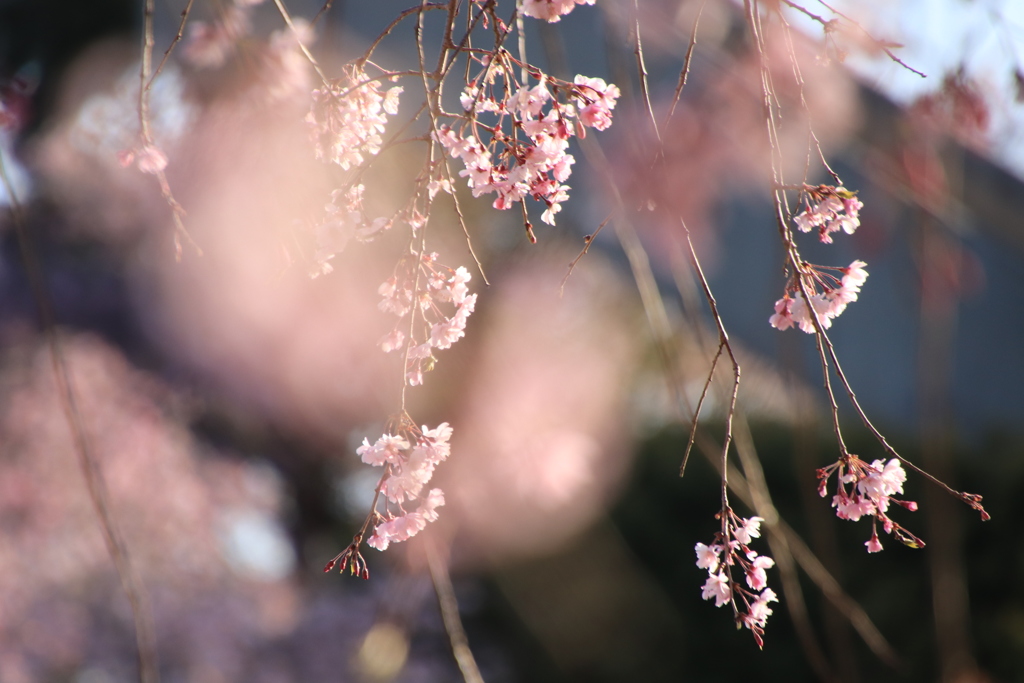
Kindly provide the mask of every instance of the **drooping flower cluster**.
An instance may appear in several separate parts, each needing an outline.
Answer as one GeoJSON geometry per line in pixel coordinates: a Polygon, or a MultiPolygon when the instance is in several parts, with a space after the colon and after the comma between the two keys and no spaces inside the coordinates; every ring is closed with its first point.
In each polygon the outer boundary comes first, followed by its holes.
{"type": "Polygon", "coordinates": [[[576,133],[583,134],[586,126],[604,130],[611,125],[612,111],[620,94],[618,87],[601,79],[577,76],[574,83],[557,81],[541,74],[539,83],[531,88],[513,83],[510,68],[499,68],[499,63],[512,59],[507,52],[499,51],[486,64],[483,72],[468,84],[462,95],[462,104],[468,115],[467,123],[458,128],[442,127],[435,137],[453,157],[461,158],[465,167],[459,174],[465,178],[475,197],[495,192],[494,209],[509,209],[529,196],[547,205],[541,219],[552,226],[570,187],[563,184],[569,178],[575,158],[567,152],[570,138],[576,133]],[[484,115],[496,117],[496,123],[485,125],[477,119],[484,115]],[[502,94],[497,94],[496,79],[503,82],[502,94]],[[478,139],[480,134],[489,136],[489,142],[478,139]],[[563,94],[568,101],[559,101],[558,94],[563,94]]]}
{"type": "Polygon", "coordinates": [[[894,535],[899,541],[912,548],[921,548],[926,544],[888,517],[889,505],[893,503],[915,512],[918,507],[916,502],[902,500],[892,497],[903,492],[903,485],[906,480],[906,473],[899,461],[895,458],[886,463],[881,459],[868,464],[855,455],[850,455],[825,468],[819,469],[817,473],[819,480],[819,496],[827,496],[827,485],[832,474],[837,473],[837,487],[832,504],[839,518],[858,522],[863,517],[872,517],[872,536],[865,544],[869,553],[880,552],[882,548],[877,532],[877,522],[881,522],[885,533],[894,535]]]}
{"type": "Polygon", "coordinates": [[[824,330],[830,328],[833,320],[844,311],[848,303],[857,300],[860,290],[868,275],[864,268],[868,264],[858,260],[844,268],[816,266],[803,262],[803,281],[808,290],[811,306],[807,305],[795,277],[790,278],[783,298],[775,302],[775,313],[768,319],[771,325],[781,331],[796,326],[807,333],[815,333],[815,327],[811,310],[824,330]],[[841,277],[833,276],[828,270],[840,272],[841,277]]]}
{"type": "Polygon", "coordinates": [[[459,339],[463,337],[468,318],[475,308],[477,295],[469,293],[467,284],[472,276],[464,266],[454,269],[438,264],[436,252],[419,256],[411,255],[403,258],[396,269],[396,273],[379,287],[378,292],[383,298],[379,304],[380,310],[395,314],[401,320],[392,331],[380,340],[379,344],[385,352],[399,351],[408,345],[405,374],[408,385],[413,386],[423,384],[423,371],[430,371],[436,361],[432,349],[447,349],[459,339]],[[414,312],[415,307],[422,322],[422,332],[416,329],[417,321],[413,321],[413,338],[407,339],[408,323],[403,323],[407,315],[414,312]],[[454,306],[454,313],[448,317],[442,311],[441,304],[454,306]]]}
{"type": "Polygon", "coordinates": [[[448,423],[442,423],[436,429],[410,427],[408,436],[384,434],[372,446],[366,438],[356,452],[366,464],[388,468],[378,490],[388,502],[397,506],[401,513],[396,515],[389,511],[375,514],[375,529],[366,544],[383,551],[392,543],[406,540],[414,536],[438,518],[437,508],[444,505],[444,495],[440,489],[432,489],[423,496],[423,489],[432,477],[437,465],[448,458],[450,451],[449,440],[453,432],[448,423]],[[402,503],[419,501],[418,508],[407,513],[402,503]]]}
{"type": "Polygon", "coordinates": [[[813,188],[808,188],[805,197],[806,209],[793,219],[799,230],[806,233],[816,229],[821,242],[829,244],[833,241],[831,234],[841,230],[847,234],[853,234],[860,225],[859,212],[863,205],[854,193],[842,187],[821,185],[813,188]]]}
{"type": "MultiPolygon", "coordinates": [[[[802,261],[787,283],[783,298],[776,301],[774,314],[769,319],[770,324],[780,330],[796,326],[807,333],[816,333],[815,318],[823,329],[830,329],[833,319],[839,316],[850,302],[856,301],[868,274],[864,269],[866,263],[857,259],[846,267],[816,266],[802,261]],[[826,271],[839,271],[840,278],[826,271]],[[807,291],[807,299],[803,295],[801,284],[807,291]]],[[[820,185],[816,186],[802,185],[801,190],[806,209],[794,217],[794,221],[800,231],[807,232],[817,229],[821,243],[832,243],[832,234],[841,230],[851,235],[860,224],[859,212],[863,205],[854,193],[841,186],[820,185]]]]}
{"type": "Polygon", "coordinates": [[[697,567],[708,570],[708,578],[702,588],[702,597],[706,600],[714,599],[716,607],[732,604],[737,621],[750,629],[759,647],[763,646],[763,632],[767,619],[773,612],[768,603],[778,601],[775,592],[767,586],[766,570],[775,564],[772,558],[760,555],[748,546],[754,538],[760,538],[761,517],[741,518],[730,509],[718,515],[722,522],[722,530],[717,533],[711,546],[701,543],[696,544],[697,567]],[[743,570],[746,588],[736,582],[733,576],[734,569],[743,570]]]}
{"type": "Polygon", "coordinates": [[[309,275],[315,277],[332,272],[333,268],[329,262],[334,256],[341,252],[352,237],[362,242],[369,241],[380,232],[389,228],[393,221],[385,217],[378,217],[369,221],[364,212],[363,197],[364,187],[361,183],[344,190],[334,190],[331,195],[331,202],[325,206],[326,216],[316,228],[315,235],[316,243],[315,264],[309,275]]]}
{"type": "Polygon", "coordinates": [[[370,80],[362,68],[356,65],[347,65],[344,77],[331,82],[331,86],[313,90],[313,105],[305,120],[312,126],[311,137],[315,146],[317,158],[338,164],[344,169],[363,163],[367,155],[374,156],[379,152],[388,115],[395,115],[398,110],[398,98],[403,89],[399,86],[392,87],[382,94],[379,80],[370,80]]]}

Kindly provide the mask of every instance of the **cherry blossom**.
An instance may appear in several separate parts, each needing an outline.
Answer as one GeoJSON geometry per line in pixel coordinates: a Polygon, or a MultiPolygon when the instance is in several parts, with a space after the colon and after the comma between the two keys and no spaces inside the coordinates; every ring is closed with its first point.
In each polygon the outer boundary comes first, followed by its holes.
{"type": "Polygon", "coordinates": [[[376,526],[374,532],[367,541],[367,545],[381,551],[386,550],[391,543],[404,541],[416,535],[425,528],[427,523],[437,520],[438,515],[435,509],[445,504],[443,493],[440,489],[432,489],[416,510],[381,522],[376,526]]]}
{"type": "Polygon", "coordinates": [[[374,156],[379,152],[388,115],[392,115],[398,112],[398,98],[403,89],[399,86],[392,87],[382,94],[379,81],[370,79],[360,67],[348,65],[345,76],[332,82],[330,86],[312,90],[313,106],[306,118],[311,127],[311,134],[317,158],[337,164],[345,170],[363,163],[367,156],[374,156]]]}
{"type": "Polygon", "coordinates": [[[747,615],[744,619],[744,624],[749,628],[758,627],[762,629],[766,626],[767,617],[773,614],[773,610],[768,607],[768,602],[778,602],[778,598],[772,589],[766,587],[757,598],[751,604],[747,615]]]}
{"type": "Polygon", "coordinates": [[[716,608],[728,603],[731,597],[732,593],[729,579],[723,571],[716,574],[710,574],[706,582],[703,586],[702,598],[706,600],[715,599],[716,608]]]}
{"type": "Polygon", "coordinates": [[[818,230],[820,242],[832,244],[831,234],[841,230],[847,234],[853,234],[860,225],[859,212],[864,205],[853,193],[843,187],[821,185],[807,188],[807,209],[794,217],[794,222],[799,230],[803,232],[818,230]]]}
{"type": "Polygon", "coordinates": [[[755,590],[760,590],[765,588],[767,584],[767,576],[765,570],[774,566],[774,560],[766,556],[760,556],[754,551],[747,553],[747,558],[752,562],[748,568],[746,574],[746,580],[748,585],[755,590]]]}
{"type": "Polygon", "coordinates": [[[381,466],[386,463],[399,464],[400,453],[410,447],[408,441],[402,437],[384,434],[371,446],[365,437],[362,445],[357,449],[357,453],[365,463],[375,466],[381,466]]]}
{"type": "Polygon", "coordinates": [[[315,264],[309,273],[312,278],[332,272],[334,267],[328,262],[344,249],[353,237],[360,242],[370,242],[378,233],[391,227],[393,221],[385,217],[378,217],[369,221],[364,212],[364,184],[354,184],[343,190],[338,189],[331,192],[331,201],[325,207],[326,215],[315,231],[316,249],[314,256],[315,264]]]}
{"type": "Polygon", "coordinates": [[[767,586],[767,570],[776,565],[772,558],[760,555],[749,546],[753,538],[760,538],[760,525],[764,520],[760,517],[741,518],[727,507],[718,516],[722,523],[721,529],[716,535],[712,545],[695,544],[696,566],[708,570],[708,578],[702,588],[702,597],[706,600],[714,599],[717,607],[732,603],[738,624],[745,624],[752,632],[759,647],[763,645],[763,630],[767,617],[773,613],[767,606],[768,602],[776,600],[775,595],[767,586]],[[748,588],[736,583],[733,578],[734,570],[742,571],[748,588]]]}
{"type": "Polygon", "coordinates": [[[543,20],[552,23],[560,21],[561,17],[571,12],[577,4],[593,5],[596,0],[523,0],[521,10],[524,15],[543,20]]]}
{"type": "Polygon", "coordinates": [[[711,573],[718,567],[719,561],[719,556],[722,550],[721,546],[715,544],[708,546],[702,543],[697,543],[695,549],[697,556],[697,567],[708,569],[711,573]]]}
{"type": "Polygon", "coordinates": [[[809,291],[811,306],[807,306],[795,278],[791,278],[783,297],[775,302],[774,308],[775,312],[769,319],[769,324],[781,331],[795,326],[807,333],[813,334],[816,330],[814,322],[815,317],[823,329],[830,329],[833,320],[844,312],[848,304],[857,300],[862,286],[869,274],[864,270],[866,263],[857,259],[845,268],[816,266],[804,263],[803,283],[809,291]],[[841,279],[828,271],[836,271],[842,274],[841,279]]]}
{"type": "Polygon", "coordinates": [[[577,94],[575,98],[580,108],[579,117],[580,122],[587,126],[600,130],[606,130],[611,124],[611,111],[615,106],[617,98],[621,95],[619,88],[613,84],[606,84],[604,80],[599,78],[590,78],[578,75],[574,79],[577,94]]]}
{"type": "Polygon", "coordinates": [[[398,326],[378,342],[383,351],[392,352],[410,346],[406,355],[406,382],[411,386],[422,385],[424,372],[432,369],[434,361],[432,349],[445,350],[464,336],[469,316],[475,309],[477,294],[469,294],[468,283],[473,278],[465,266],[454,269],[438,264],[436,252],[419,256],[410,255],[403,258],[396,269],[396,273],[379,286],[378,291],[382,298],[378,305],[381,311],[395,314],[400,320],[399,325],[409,329],[405,319],[413,310],[413,303],[427,330],[425,338],[408,338],[398,326]],[[454,306],[452,313],[448,315],[445,309],[451,310],[450,306],[454,306]]]}
{"type": "MultiPolygon", "coordinates": [[[[530,197],[546,204],[540,220],[553,226],[570,189],[566,184],[576,159],[568,152],[570,137],[587,126],[603,130],[611,125],[613,108],[620,93],[617,87],[600,79],[577,76],[572,84],[540,74],[538,83],[531,87],[513,82],[506,71],[492,68],[496,61],[511,59],[499,51],[493,59],[485,60],[485,70],[467,85],[460,98],[471,125],[440,127],[433,136],[453,157],[461,159],[464,167],[459,172],[476,197],[494,193],[493,207],[500,210],[508,209],[530,197]],[[504,96],[496,95],[495,79],[503,80],[504,96]],[[475,122],[483,117],[497,119],[486,128],[475,122]],[[490,140],[477,139],[486,131],[490,131],[490,140]]],[[[571,9],[573,3],[546,3],[534,3],[557,15],[556,8],[564,5],[571,9]]]]}
{"type": "Polygon", "coordinates": [[[854,455],[849,455],[828,467],[818,470],[819,494],[823,497],[827,495],[828,482],[833,474],[837,474],[837,488],[832,500],[832,505],[840,519],[858,521],[864,517],[872,517],[872,536],[865,544],[870,553],[882,551],[882,546],[877,535],[877,526],[880,522],[884,532],[894,535],[901,542],[910,547],[921,548],[925,543],[887,516],[892,503],[911,511],[917,511],[917,502],[894,498],[898,494],[903,494],[903,485],[906,481],[906,473],[899,460],[893,458],[886,462],[879,459],[869,464],[854,455]]]}
{"type": "MultiPolygon", "coordinates": [[[[443,423],[432,429],[425,425],[418,429],[407,423],[402,435],[383,434],[372,446],[366,438],[356,452],[365,463],[378,467],[387,466],[379,487],[385,501],[396,506],[403,514],[373,512],[371,516],[376,520],[375,529],[367,544],[382,551],[391,543],[407,540],[425,528],[426,524],[439,518],[436,509],[445,503],[441,489],[432,489],[424,496],[420,495],[432,477],[436,467],[450,456],[450,439],[453,432],[448,423],[443,423]],[[404,502],[417,500],[421,503],[415,511],[407,512],[401,507],[404,502]]],[[[341,555],[357,553],[358,547],[353,551],[351,547],[341,555]]]]}

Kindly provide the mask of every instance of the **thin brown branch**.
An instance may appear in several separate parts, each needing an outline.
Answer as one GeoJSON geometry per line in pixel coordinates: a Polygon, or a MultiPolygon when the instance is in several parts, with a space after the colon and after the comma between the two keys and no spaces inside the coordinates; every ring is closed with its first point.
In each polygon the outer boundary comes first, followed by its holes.
{"type": "Polygon", "coordinates": [[[140,677],[141,683],[159,683],[158,660],[150,607],[144,588],[132,562],[128,547],[122,535],[109,502],[109,495],[99,464],[96,460],[80,413],[70,370],[56,326],[53,303],[28,233],[24,214],[13,185],[9,179],[2,149],[0,152],[0,179],[10,201],[10,209],[21,255],[46,339],[59,400],[70,431],[73,447],[86,484],[89,497],[99,522],[106,546],[131,609],[135,634],[140,677]]]}
{"type": "Polygon", "coordinates": [[[317,61],[303,42],[300,33],[294,23],[290,14],[283,3],[283,0],[274,0],[274,3],[289,29],[291,30],[300,50],[312,66],[325,86],[330,87],[330,83],[317,61]]]}
{"type": "Polygon", "coordinates": [[[374,40],[364,54],[356,63],[360,65],[369,60],[372,54],[381,42],[386,37],[408,16],[426,11],[437,9],[447,9],[448,3],[427,3],[404,10],[394,19],[387,26],[374,40]]]}
{"type": "Polygon", "coordinates": [[[707,379],[704,385],[692,418],[691,424],[691,428],[678,476],[683,477],[696,436],[700,413],[710,387],[712,383],[717,364],[724,349],[724,345],[719,343],[717,350],[712,360],[707,379]]]}
{"type": "MultiPolygon", "coordinates": [[[[815,628],[811,622],[796,568],[796,563],[785,536],[778,534],[769,534],[768,540],[777,566],[780,572],[786,605],[805,655],[820,680],[835,683],[838,679],[832,670],[815,634],[815,628]]],[[[777,523],[778,513],[772,501],[747,420],[741,413],[737,417],[736,450],[740,458],[755,510],[764,519],[766,524],[777,523]]]]}
{"type": "Polygon", "coordinates": [[[326,0],[325,4],[321,8],[314,17],[310,24],[315,26],[319,21],[331,8],[333,4],[333,0],[326,0]]]}
{"type": "Polygon", "coordinates": [[[469,645],[459,612],[458,606],[446,559],[441,554],[433,534],[425,540],[426,553],[430,572],[442,617],[453,653],[465,683],[485,683],[469,645]]]}
{"type": "MultiPolygon", "coordinates": [[[[150,88],[156,75],[151,75],[152,63],[152,52],[154,44],[153,27],[154,0],[144,0],[144,18],[142,55],[139,80],[138,113],[140,132],[143,147],[155,147],[155,142],[151,133],[149,110],[149,100],[150,88]]],[[[182,237],[201,255],[202,251],[186,229],[183,220],[184,210],[174,197],[165,173],[162,168],[153,173],[157,178],[161,194],[171,210],[173,222],[175,226],[174,240],[176,260],[180,260],[182,252],[181,241],[182,237]]]]}
{"type": "Polygon", "coordinates": [[[598,226],[595,232],[584,237],[585,245],[581,251],[573,261],[569,265],[568,271],[561,282],[560,289],[560,296],[564,295],[564,289],[567,282],[574,270],[576,266],[589,251],[590,247],[596,238],[602,231],[611,219],[611,214],[598,226]]]}
{"type": "Polygon", "coordinates": [[[706,0],[701,5],[694,22],[687,51],[684,60],[683,66],[681,70],[670,108],[665,118],[664,125],[667,126],[673,115],[687,81],[693,55],[696,44],[698,27],[703,10],[706,4],[706,0]]]}
{"type": "Polygon", "coordinates": [[[652,125],[652,129],[659,144],[659,153],[661,146],[661,136],[650,98],[648,84],[648,75],[643,54],[639,16],[638,0],[634,0],[634,53],[637,63],[639,82],[642,98],[652,125]]]}
{"type": "MultiPolygon", "coordinates": [[[[877,48],[884,52],[890,59],[909,71],[923,78],[927,78],[926,74],[910,66],[894,54],[885,41],[876,38],[871,33],[852,18],[831,6],[822,0],[818,0],[819,3],[838,16],[843,18],[869,38],[877,48]]],[[[836,20],[827,20],[820,16],[815,14],[792,0],[781,0],[784,4],[804,14],[813,20],[820,23],[827,32],[831,31],[836,20]]]]}
{"type": "Polygon", "coordinates": [[[722,507],[723,513],[728,509],[727,488],[727,467],[729,447],[733,436],[733,423],[741,378],[741,369],[735,355],[722,319],[718,310],[716,301],[705,277],[691,240],[689,231],[684,222],[680,221],[686,236],[692,266],[700,282],[718,331],[720,348],[724,348],[728,355],[733,366],[733,384],[729,400],[721,457],[722,461],[722,507]]]}
{"type": "MultiPolygon", "coordinates": [[[[860,605],[844,591],[837,581],[798,534],[776,513],[762,516],[770,535],[783,539],[799,566],[823,594],[853,627],[875,656],[892,668],[899,669],[902,664],[899,656],[860,605]]],[[[730,490],[751,510],[758,510],[757,503],[745,475],[732,466],[729,473],[730,490]]],[[[720,463],[718,456],[720,447],[704,434],[698,434],[698,445],[708,462],[717,468],[720,463]]]]}
{"type": "Polygon", "coordinates": [[[820,335],[837,376],[845,389],[850,402],[861,421],[887,454],[896,459],[951,495],[957,498],[979,512],[983,521],[987,521],[990,517],[981,504],[982,499],[980,495],[958,491],[898,453],[894,447],[890,445],[885,437],[873,424],[860,404],[841,366],[833,345],[825,333],[821,330],[820,335]]]}
{"type": "Polygon", "coordinates": [[[184,30],[189,14],[194,3],[194,0],[188,0],[187,4],[181,14],[181,21],[177,33],[168,47],[145,87],[149,90],[162,71],[176,45],[182,40],[184,30]]]}

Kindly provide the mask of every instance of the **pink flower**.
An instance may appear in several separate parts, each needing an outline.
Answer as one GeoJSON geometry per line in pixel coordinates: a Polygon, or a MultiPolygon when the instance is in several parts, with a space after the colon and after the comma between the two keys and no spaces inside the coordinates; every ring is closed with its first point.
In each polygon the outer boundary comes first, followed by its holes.
{"type": "Polygon", "coordinates": [[[741,520],[744,526],[734,527],[733,534],[735,540],[744,545],[750,544],[752,538],[756,538],[760,537],[760,524],[764,519],[756,516],[748,519],[741,520]]]}
{"type": "Polygon", "coordinates": [[[746,626],[750,628],[752,624],[764,628],[766,624],[767,617],[773,614],[773,610],[768,607],[768,602],[778,602],[776,594],[769,588],[765,588],[754,602],[750,606],[748,612],[747,617],[744,621],[746,626]]]}
{"type": "Polygon", "coordinates": [[[465,267],[458,267],[448,282],[448,287],[451,299],[457,306],[465,300],[468,295],[468,288],[466,285],[471,279],[471,275],[465,267]]]}
{"type": "Polygon", "coordinates": [[[853,521],[857,521],[863,516],[871,516],[875,514],[876,509],[873,503],[866,499],[859,496],[849,497],[842,493],[834,497],[832,506],[837,508],[837,516],[843,519],[847,519],[853,521]]]}
{"type": "Polygon", "coordinates": [[[869,553],[873,553],[880,552],[883,548],[882,544],[881,544],[877,535],[877,532],[873,531],[871,538],[865,544],[869,553]]]}
{"type": "Polygon", "coordinates": [[[550,23],[559,22],[561,17],[572,11],[576,4],[586,4],[590,5],[594,4],[595,0],[523,0],[522,7],[522,11],[524,15],[545,20],[550,23]]]}
{"type": "Polygon", "coordinates": [[[363,439],[363,445],[357,449],[357,453],[365,463],[375,466],[382,466],[386,461],[398,465],[401,461],[401,452],[410,448],[407,440],[399,436],[384,434],[371,446],[367,439],[363,439]]]}
{"type": "Polygon", "coordinates": [[[774,307],[776,312],[769,319],[770,325],[780,330],[784,330],[794,325],[795,323],[791,310],[793,300],[786,295],[784,298],[777,300],[774,307]]]}
{"type": "Polygon", "coordinates": [[[855,260],[848,267],[841,269],[844,274],[842,281],[843,287],[849,288],[858,291],[865,281],[869,274],[863,268],[868,264],[859,260],[855,260]]]}
{"type": "Polygon", "coordinates": [[[426,454],[422,449],[414,449],[406,460],[395,466],[396,472],[386,479],[382,487],[382,491],[392,503],[400,503],[407,499],[413,499],[417,497],[425,484],[431,479],[436,465],[426,454]]]}
{"type": "Polygon", "coordinates": [[[443,506],[445,503],[443,492],[441,489],[432,489],[428,494],[426,498],[417,511],[426,522],[432,522],[437,520],[438,516],[436,508],[443,506]]]}
{"type": "Polygon", "coordinates": [[[709,573],[713,572],[717,569],[719,562],[719,556],[723,548],[716,544],[708,546],[702,543],[697,543],[695,547],[695,551],[697,555],[697,560],[696,565],[701,568],[709,569],[709,573]]]}
{"type": "Polygon", "coordinates": [[[710,575],[703,587],[702,598],[706,600],[714,598],[716,607],[720,607],[730,601],[732,593],[728,578],[724,572],[710,575]]]}
{"type": "Polygon", "coordinates": [[[405,334],[396,328],[393,330],[379,341],[379,345],[386,354],[399,349],[404,345],[405,334]]]}
{"type": "Polygon", "coordinates": [[[157,174],[164,170],[168,164],[168,160],[165,154],[156,145],[146,145],[137,152],[136,159],[136,163],[139,171],[149,174],[157,174]]]}
{"type": "Polygon", "coordinates": [[[880,510],[884,512],[887,508],[887,498],[892,495],[903,492],[903,484],[906,480],[906,474],[898,460],[892,459],[883,466],[883,460],[876,460],[869,466],[867,475],[857,481],[857,486],[861,494],[876,502],[880,510]],[[882,504],[883,500],[886,504],[884,508],[882,504]]]}
{"type": "Polygon", "coordinates": [[[580,106],[579,119],[582,124],[600,130],[605,130],[610,126],[612,117],[611,110],[615,107],[616,101],[620,94],[618,87],[613,84],[606,84],[604,80],[599,78],[593,78],[577,75],[574,80],[579,93],[576,98],[580,106]]]}
{"type": "Polygon", "coordinates": [[[767,585],[767,578],[765,570],[774,566],[774,561],[771,557],[759,556],[752,551],[748,555],[748,559],[752,561],[750,567],[747,571],[746,576],[746,580],[751,589],[756,590],[764,589],[767,585]]]}
{"type": "Polygon", "coordinates": [[[810,191],[811,197],[819,201],[794,217],[794,223],[801,232],[809,232],[814,229],[818,229],[820,241],[824,243],[832,243],[831,233],[841,231],[852,234],[860,224],[859,211],[864,205],[855,197],[846,198],[842,196],[850,193],[844,187],[820,186],[810,191]]]}
{"type": "Polygon", "coordinates": [[[546,86],[543,79],[535,88],[521,88],[506,100],[506,108],[511,112],[521,114],[524,119],[530,120],[538,118],[545,103],[551,99],[551,95],[546,86]]]}
{"type": "Polygon", "coordinates": [[[379,81],[371,81],[363,70],[354,66],[348,66],[344,77],[326,87],[312,91],[313,104],[306,120],[310,125],[317,158],[338,164],[344,169],[361,164],[365,159],[365,155],[373,156],[379,152],[388,115],[397,113],[398,97],[403,88],[397,86],[390,88],[385,94],[381,94],[379,81]]]}
{"type": "Polygon", "coordinates": [[[449,349],[451,345],[464,336],[465,320],[456,316],[452,318],[443,320],[435,324],[431,327],[430,338],[430,344],[436,348],[441,349],[449,349]]]}
{"type": "Polygon", "coordinates": [[[430,430],[424,425],[422,429],[422,437],[417,444],[417,448],[423,450],[427,459],[436,464],[446,460],[450,454],[450,446],[449,441],[453,431],[447,422],[443,422],[436,429],[430,430]]]}
{"type": "Polygon", "coordinates": [[[366,542],[369,546],[381,551],[386,550],[390,543],[408,540],[424,529],[427,523],[438,520],[437,508],[445,504],[443,493],[440,489],[432,489],[416,510],[394,518],[378,523],[372,535],[366,542]]]}

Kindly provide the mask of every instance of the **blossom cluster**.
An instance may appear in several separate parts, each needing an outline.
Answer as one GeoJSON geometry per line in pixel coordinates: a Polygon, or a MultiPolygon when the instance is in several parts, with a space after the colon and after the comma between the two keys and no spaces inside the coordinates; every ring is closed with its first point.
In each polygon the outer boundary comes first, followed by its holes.
{"type": "Polygon", "coordinates": [[[832,244],[831,234],[841,230],[847,234],[853,234],[860,225],[859,212],[863,205],[854,193],[844,188],[821,185],[815,188],[808,189],[806,202],[808,207],[793,219],[799,230],[806,233],[816,229],[822,243],[832,244]],[[813,200],[814,204],[809,203],[813,200]]]}
{"type": "Polygon", "coordinates": [[[436,253],[406,256],[400,262],[396,272],[378,288],[378,293],[383,297],[379,304],[380,310],[394,314],[400,318],[399,324],[378,342],[383,351],[392,352],[407,348],[405,376],[409,386],[422,385],[424,372],[431,370],[436,360],[433,356],[433,349],[447,349],[464,335],[468,318],[475,308],[477,295],[469,293],[467,284],[472,276],[464,266],[454,269],[438,264],[436,253]],[[408,340],[401,321],[416,308],[423,323],[422,341],[418,342],[413,320],[412,337],[408,340]],[[441,304],[454,306],[454,313],[448,317],[442,311],[441,304]]]}
{"type": "Polygon", "coordinates": [[[306,118],[311,127],[311,137],[315,147],[317,158],[338,164],[346,170],[363,162],[367,156],[374,156],[379,152],[388,115],[395,115],[398,110],[398,98],[403,89],[395,85],[382,94],[379,80],[370,79],[360,66],[351,64],[345,67],[345,75],[326,86],[312,91],[313,105],[306,118]]]}
{"type": "Polygon", "coordinates": [[[872,517],[872,536],[865,544],[869,553],[880,552],[883,548],[877,535],[877,522],[881,522],[884,532],[895,536],[899,541],[910,547],[919,548],[925,546],[924,542],[890,519],[888,513],[890,504],[894,503],[911,511],[917,511],[917,502],[897,499],[892,496],[903,493],[903,485],[906,480],[906,473],[899,461],[895,458],[886,463],[880,459],[868,464],[855,455],[850,455],[825,468],[819,469],[817,473],[819,480],[819,495],[826,497],[828,482],[833,473],[837,473],[837,488],[832,504],[839,518],[858,522],[863,517],[872,517]]]}
{"type": "Polygon", "coordinates": [[[781,331],[796,326],[806,333],[815,333],[815,327],[812,312],[824,330],[830,328],[833,320],[841,314],[849,303],[857,300],[860,290],[868,275],[864,268],[867,264],[862,261],[856,260],[846,267],[824,267],[803,263],[803,284],[809,289],[810,308],[802,295],[796,278],[791,278],[783,297],[775,302],[775,313],[768,319],[771,325],[781,331]],[[833,276],[828,270],[840,272],[841,277],[833,276]]]}
{"type": "Polygon", "coordinates": [[[435,487],[422,496],[422,491],[431,478],[437,465],[448,458],[450,451],[449,441],[453,431],[447,423],[441,423],[436,429],[430,429],[424,425],[420,431],[411,427],[409,436],[383,434],[372,446],[366,438],[356,452],[366,464],[388,468],[378,490],[389,502],[398,506],[402,514],[375,514],[375,529],[366,544],[383,552],[391,543],[404,541],[414,536],[438,518],[437,508],[445,504],[443,492],[435,487]],[[418,508],[407,513],[401,505],[407,501],[419,501],[418,508]]]}
{"type": "Polygon", "coordinates": [[[711,545],[696,543],[697,567],[708,570],[708,578],[702,588],[702,597],[706,600],[714,599],[716,607],[731,604],[737,616],[737,621],[750,629],[759,647],[763,646],[763,631],[767,619],[773,612],[768,603],[778,601],[775,592],[767,586],[767,570],[775,565],[773,558],[760,555],[748,546],[754,538],[760,538],[761,517],[741,518],[728,509],[718,515],[723,519],[722,528],[711,545]],[[737,584],[733,577],[735,567],[743,571],[747,588],[737,584]]]}
{"type": "Polygon", "coordinates": [[[439,129],[435,136],[453,158],[460,158],[465,166],[459,174],[465,178],[475,197],[491,193],[497,194],[492,206],[497,209],[508,209],[528,196],[547,204],[541,219],[552,226],[570,187],[563,184],[569,178],[575,158],[567,152],[570,138],[577,133],[583,135],[587,126],[603,131],[612,124],[612,111],[620,94],[619,88],[600,79],[577,76],[573,83],[556,81],[540,74],[540,82],[532,88],[518,86],[510,81],[510,70],[495,68],[495,62],[509,58],[505,52],[498,52],[487,64],[482,74],[468,84],[461,97],[462,105],[468,116],[468,121],[458,129],[446,126],[439,129]],[[504,74],[504,98],[495,93],[494,73],[504,74]],[[497,116],[494,125],[484,125],[477,120],[482,115],[497,116]],[[489,141],[478,140],[480,134],[489,134],[489,141]],[[558,93],[564,93],[568,101],[558,100],[558,93]],[[503,132],[506,126],[510,127],[511,133],[503,132]]]}
{"type": "Polygon", "coordinates": [[[594,5],[596,0],[523,0],[521,10],[524,15],[543,20],[552,23],[560,21],[561,17],[569,13],[578,5],[594,5]]]}
{"type": "Polygon", "coordinates": [[[316,227],[315,236],[316,241],[315,266],[309,274],[314,277],[332,272],[333,268],[329,261],[344,249],[350,239],[354,237],[361,242],[369,241],[380,232],[391,227],[393,220],[385,217],[378,217],[369,221],[364,212],[363,197],[365,186],[357,183],[344,190],[334,190],[331,195],[331,202],[325,206],[326,218],[316,227]]]}
{"type": "MultiPolygon", "coordinates": [[[[797,273],[790,277],[782,298],[775,302],[774,313],[769,319],[771,325],[781,331],[795,326],[807,333],[816,333],[815,318],[823,330],[830,328],[833,320],[843,312],[848,304],[856,300],[868,274],[864,269],[866,263],[857,259],[846,267],[815,266],[805,262],[800,263],[797,273]],[[840,278],[826,271],[839,271],[840,278]],[[807,290],[805,299],[803,289],[807,290]]],[[[794,217],[794,222],[801,232],[818,231],[820,242],[832,244],[832,234],[841,230],[852,235],[860,224],[859,212],[863,205],[854,193],[841,186],[820,185],[816,186],[803,185],[802,190],[806,209],[794,217]]]]}

